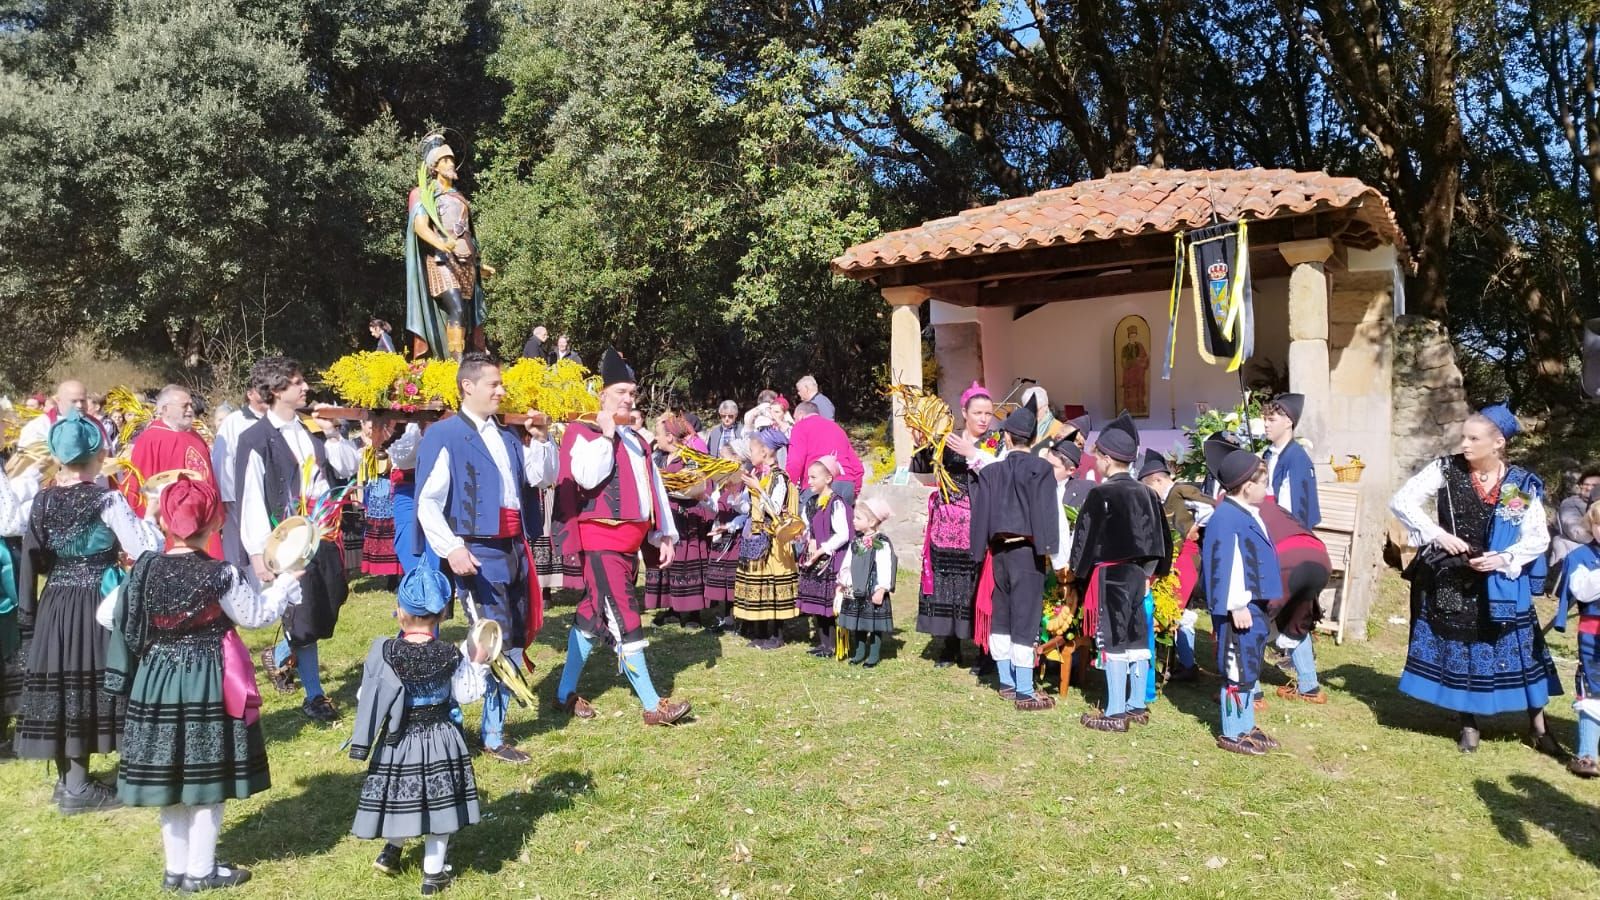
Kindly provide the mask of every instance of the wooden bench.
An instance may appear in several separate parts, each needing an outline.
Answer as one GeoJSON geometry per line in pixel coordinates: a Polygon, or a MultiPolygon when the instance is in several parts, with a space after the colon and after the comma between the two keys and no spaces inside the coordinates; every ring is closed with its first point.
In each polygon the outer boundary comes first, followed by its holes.
{"type": "Polygon", "coordinates": [[[1347,589],[1349,585],[1348,570],[1355,546],[1361,506],[1359,484],[1333,483],[1318,483],[1321,520],[1313,532],[1326,546],[1331,561],[1331,573],[1328,587],[1324,590],[1321,601],[1330,614],[1317,627],[1318,631],[1334,635],[1336,643],[1343,644],[1347,619],[1347,589]]]}

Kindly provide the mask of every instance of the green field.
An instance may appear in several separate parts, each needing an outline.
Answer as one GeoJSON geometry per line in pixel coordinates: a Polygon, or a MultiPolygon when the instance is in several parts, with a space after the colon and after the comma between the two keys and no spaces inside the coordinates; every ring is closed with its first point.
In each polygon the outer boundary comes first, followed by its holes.
{"type": "MultiPolygon", "coordinates": [[[[1474,757],[1456,753],[1451,720],[1396,693],[1405,627],[1383,624],[1401,584],[1388,579],[1369,643],[1318,647],[1332,701],[1324,707],[1292,706],[1275,698],[1260,720],[1285,746],[1267,759],[1244,759],[1213,748],[1216,681],[1174,688],[1155,706],[1152,725],[1123,736],[1087,732],[1075,721],[1087,702],[1076,691],[1052,713],[1019,714],[959,669],[936,671],[922,656],[926,640],[906,630],[915,613],[909,576],[896,599],[899,644],[876,671],[817,661],[795,646],[770,654],[672,627],[653,631],[649,660],[661,691],[693,700],[695,721],[669,730],[646,730],[625,681],[597,653],[582,684],[603,715],[590,723],[514,708],[509,734],[534,757],[526,767],[478,762],[486,821],[457,835],[450,852],[459,897],[1306,897],[1454,896],[1591,897],[1596,895],[1600,784],[1581,782],[1519,741],[1523,723],[1515,718],[1486,722],[1483,746],[1474,757]]],[[[363,767],[340,751],[349,727],[321,730],[300,716],[297,698],[268,694],[264,716],[275,786],[263,795],[228,806],[220,856],[254,870],[254,882],[230,894],[242,898],[353,898],[415,896],[420,878],[420,847],[408,847],[407,872],[391,880],[369,866],[379,846],[348,836],[363,767]]],[[[0,895],[56,898],[153,896],[163,872],[155,810],[62,819],[49,802],[52,776],[41,762],[0,764],[0,813],[10,837],[0,857],[0,895]]],[[[325,680],[337,703],[353,712],[361,660],[370,637],[391,627],[387,595],[372,590],[352,597],[335,640],[323,646],[325,680]]],[[[542,703],[553,697],[572,596],[562,595],[535,654],[542,703]]],[[[1555,731],[1570,747],[1576,730],[1567,697],[1551,706],[1555,731]]],[[[1572,641],[1561,637],[1555,647],[1570,686],[1572,641]]],[[[269,642],[271,630],[246,635],[253,647],[269,642]]]]}

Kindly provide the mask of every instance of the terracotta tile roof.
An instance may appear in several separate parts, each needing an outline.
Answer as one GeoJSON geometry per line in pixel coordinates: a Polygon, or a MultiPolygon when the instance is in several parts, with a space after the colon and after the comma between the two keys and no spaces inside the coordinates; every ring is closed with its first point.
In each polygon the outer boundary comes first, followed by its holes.
{"type": "Polygon", "coordinates": [[[1368,248],[1392,242],[1405,258],[1405,243],[1385,196],[1357,179],[1323,173],[1265,169],[1196,171],[1140,168],[983,207],[882,236],[853,247],[831,262],[835,272],[862,279],[880,270],[918,263],[1180,230],[1210,224],[1213,202],[1223,220],[1243,216],[1254,220],[1344,209],[1357,209],[1357,214],[1340,236],[1346,243],[1368,248]]]}

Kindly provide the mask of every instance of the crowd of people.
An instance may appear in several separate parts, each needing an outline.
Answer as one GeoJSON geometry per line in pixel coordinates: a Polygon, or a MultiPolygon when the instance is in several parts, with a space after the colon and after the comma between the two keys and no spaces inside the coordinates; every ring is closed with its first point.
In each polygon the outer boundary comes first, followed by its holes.
{"type": "MultiPolygon", "coordinates": [[[[282,356],[255,363],[243,404],[215,421],[210,445],[195,432],[195,399],[179,386],[162,390],[119,467],[106,464],[117,438],[77,381],[63,382],[21,433],[0,486],[0,690],[16,756],[55,763],[55,803],[65,816],[135,805],[159,807],[167,889],[190,893],[243,883],[250,873],[215,860],[222,805],[270,786],[255,665],[234,628],[281,627],[282,639],[259,656],[267,685],[303,695],[302,713],[321,724],[343,718],[321,684],[318,646],[334,634],[350,587],[339,508],[361,497],[363,569],[395,592],[397,631],[374,636],[364,667],[350,755],[368,763],[352,832],[386,842],[373,865],[396,874],[406,839],[423,839],[422,894],[450,886],[449,837],[481,816],[461,707],[481,701],[476,753],[513,766],[530,760],[505,734],[551,588],[579,590],[554,705],[580,721],[600,715],[578,682],[597,645],[612,651],[649,727],[685,722],[691,703],[658,694],[648,665],[646,622],[738,637],[769,653],[803,637],[812,656],[871,669],[883,661],[900,558],[883,528],[896,512],[868,487],[863,463],[814,377],[798,379],[795,402],[766,390],[747,411],[726,400],[711,424],[676,409],[644,422],[632,367],[610,349],[599,360],[598,412],[555,429],[533,414],[517,429],[503,423],[500,366],[480,352],[461,357],[458,412],[427,425],[372,419],[351,435],[311,404],[302,367],[282,356]],[[89,777],[91,755],[120,753],[114,787],[89,777]],[[466,618],[470,637],[458,646],[439,639],[440,621],[454,614],[466,618]]],[[[972,644],[972,674],[1019,712],[1053,708],[1039,671],[1051,633],[1083,636],[1049,657],[1069,667],[1078,648],[1105,676],[1104,703],[1079,718],[1092,731],[1119,735],[1149,723],[1159,681],[1197,681],[1196,621],[1209,613],[1217,652],[1219,749],[1259,757],[1278,745],[1256,722],[1266,664],[1294,673],[1275,693],[1286,702],[1326,704],[1312,642],[1332,564],[1315,531],[1321,516],[1315,470],[1295,434],[1306,398],[1284,393],[1265,404],[1260,455],[1229,433],[1205,440],[1206,485],[1182,483],[1125,414],[1092,432],[1088,418],[1058,420],[1040,389],[998,419],[994,397],[976,382],[961,395],[958,427],[915,457],[912,470],[933,475],[917,584],[916,630],[930,636],[935,668],[956,667],[972,644]],[[1181,608],[1172,664],[1159,667],[1152,585],[1175,574],[1181,608]]],[[[1560,686],[1534,612],[1550,544],[1540,479],[1503,458],[1518,421],[1498,405],[1466,422],[1460,449],[1411,476],[1392,503],[1420,551],[1406,573],[1413,586],[1412,633],[1400,691],[1462,716],[1461,751],[1477,748],[1479,715],[1525,711],[1539,750],[1563,756],[1542,715],[1560,686]]],[[[1600,506],[1583,493],[1559,509],[1562,617],[1576,603],[1583,671],[1600,677],[1600,506]]],[[[1576,774],[1600,774],[1600,711],[1582,674],[1576,774]]],[[[1600,473],[1585,473],[1579,491],[1600,487],[1600,473]]]]}

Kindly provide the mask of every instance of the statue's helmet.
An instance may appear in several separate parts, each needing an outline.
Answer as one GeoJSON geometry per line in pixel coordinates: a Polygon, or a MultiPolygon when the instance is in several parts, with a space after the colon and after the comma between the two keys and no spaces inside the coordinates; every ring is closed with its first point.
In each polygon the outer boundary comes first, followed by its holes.
{"type": "Polygon", "coordinates": [[[453,129],[445,128],[432,131],[423,138],[419,145],[419,154],[431,172],[440,160],[447,156],[453,158],[458,172],[465,166],[467,146],[461,135],[453,129]]]}

